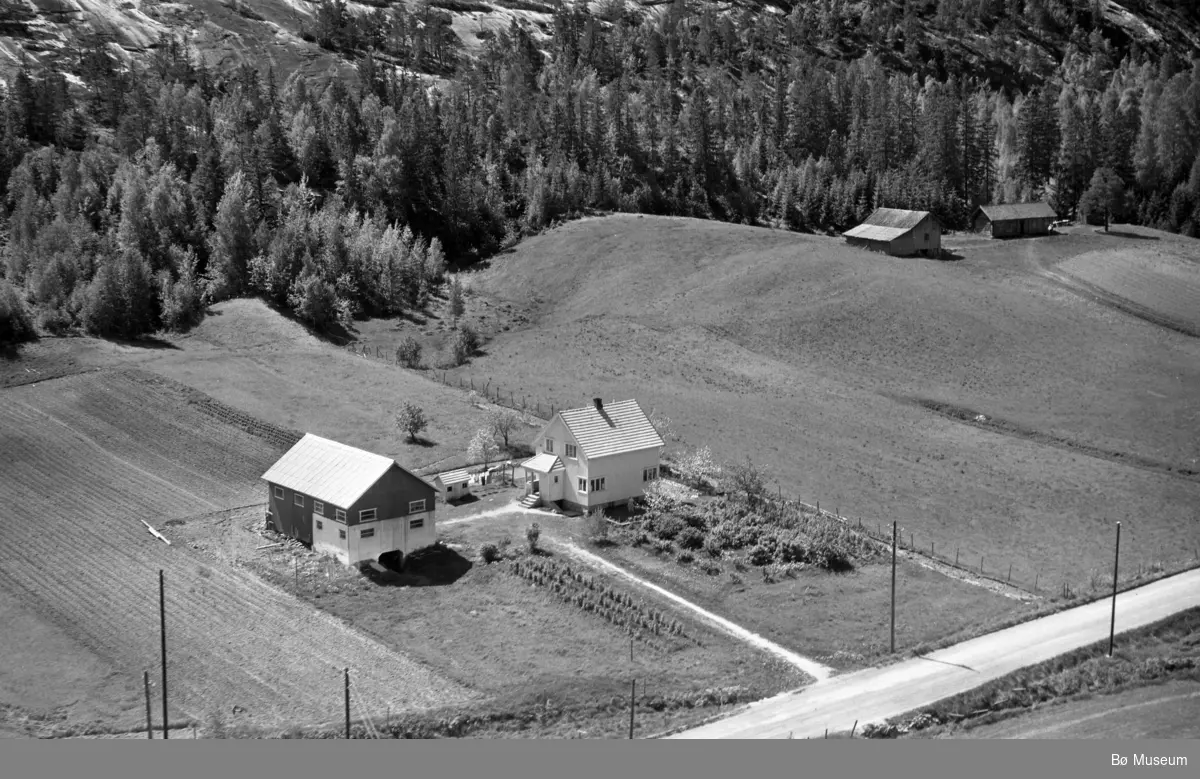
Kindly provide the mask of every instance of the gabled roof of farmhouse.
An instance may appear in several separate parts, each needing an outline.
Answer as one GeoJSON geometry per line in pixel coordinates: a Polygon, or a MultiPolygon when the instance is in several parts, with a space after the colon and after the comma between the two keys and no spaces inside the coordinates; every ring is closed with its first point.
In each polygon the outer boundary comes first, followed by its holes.
{"type": "Polygon", "coordinates": [[[539,473],[549,473],[553,471],[565,470],[565,467],[560,458],[554,454],[546,453],[541,453],[521,463],[521,467],[527,468],[539,473]]]}
{"type": "Polygon", "coordinates": [[[876,241],[890,241],[907,233],[932,214],[927,211],[915,211],[887,208],[877,208],[862,224],[843,233],[844,237],[876,241]]]}
{"type": "Polygon", "coordinates": [[[564,410],[558,413],[587,458],[594,458],[666,446],[636,399],[631,399],[607,404],[597,403],[579,408],[564,410]]]}
{"type": "Polygon", "coordinates": [[[1023,203],[980,206],[979,210],[991,221],[1000,221],[1026,219],[1058,218],[1057,212],[1048,204],[1044,202],[1023,203]]]}
{"type": "Polygon", "coordinates": [[[464,483],[470,481],[470,475],[466,469],[457,469],[437,474],[434,480],[439,480],[442,484],[446,485],[464,483]]]}
{"type": "Polygon", "coordinates": [[[269,483],[279,485],[342,508],[351,506],[392,467],[401,467],[392,459],[308,433],[271,467],[261,478],[269,483]]]}

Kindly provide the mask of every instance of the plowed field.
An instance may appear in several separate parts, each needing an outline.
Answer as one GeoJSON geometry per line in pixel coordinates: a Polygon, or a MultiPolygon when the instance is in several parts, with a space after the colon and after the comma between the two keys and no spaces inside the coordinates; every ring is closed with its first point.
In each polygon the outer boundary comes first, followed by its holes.
{"type": "Polygon", "coordinates": [[[472,697],[465,689],[239,569],[204,560],[181,545],[168,546],[148,534],[140,519],[160,527],[165,520],[262,501],[258,477],[280,453],[276,447],[135,374],[93,373],[3,391],[0,402],[0,587],[69,633],[71,637],[139,682],[142,669],[157,670],[159,647],[157,573],[165,570],[169,684],[172,721],[194,718],[203,722],[214,712],[226,719],[270,728],[336,720],[342,711],[342,667],[350,667],[357,697],[366,697],[371,711],[452,704],[472,697]]]}

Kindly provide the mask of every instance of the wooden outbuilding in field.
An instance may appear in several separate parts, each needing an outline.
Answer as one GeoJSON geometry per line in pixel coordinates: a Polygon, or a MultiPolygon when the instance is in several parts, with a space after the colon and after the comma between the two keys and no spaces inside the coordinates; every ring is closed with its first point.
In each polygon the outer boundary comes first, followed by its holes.
{"type": "Polygon", "coordinates": [[[908,256],[918,254],[926,256],[936,256],[940,254],[942,227],[940,221],[931,212],[884,208],[877,208],[862,224],[842,234],[850,245],[887,253],[896,256],[908,256]]]}
{"type": "Polygon", "coordinates": [[[435,510],[436,487],[402,467],[392,459],[307,433],[261,477],[269,486],[268,524],[280,533],[310,544],[315,551],[328,553],[348,565],[397,552],[401,558],[436,541],[435,510]]]}
{"type": "Polygon", "coordinates": [[[1053,223],[1058,219],[1058,215],[1049,204],[1041,202],[979,206],[972,217],[972,226],[975,232],[983,233],[990,232],[992,238],[1015,237],[1049,234],[1053,223]]]}
{"type": "Polygon", "coordinates": [[[665,443],[637,401],[633,399],[606,404],[596,397],[591,405],[557,412],[532,443],[537,455],[521,464],[527,475],[524,505],[530,507],[543,503],[552,503],[566,509],[581,511],[626,504],[633,498],[641,497],[650,481],[658,478],[661,451],[665,443]]]}
{"type": "Polygon", "coordinates": [[[456,500],[466,497],[471,494],[471,474],[465,469],[458,469],[438,474],[433,478],[432,482],[444,500],[456,500]]]}

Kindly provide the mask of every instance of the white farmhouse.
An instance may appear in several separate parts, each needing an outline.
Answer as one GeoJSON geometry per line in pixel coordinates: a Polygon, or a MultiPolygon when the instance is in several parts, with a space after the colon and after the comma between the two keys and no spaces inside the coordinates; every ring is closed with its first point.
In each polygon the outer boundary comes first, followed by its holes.
{"type": "Polygon", "coordinates": [[[665,444],[638,402],[634,399],[605,404],[597,397],[590,406],[560,411],[544,427],[532,444],[536,456],[520,464],[527,476],[526,493],[521,505],[554,504],[564,509],[581,511],[626,504],[632,499],[641,497],[647,484],[658,476],[661,452],[665,444]]]}

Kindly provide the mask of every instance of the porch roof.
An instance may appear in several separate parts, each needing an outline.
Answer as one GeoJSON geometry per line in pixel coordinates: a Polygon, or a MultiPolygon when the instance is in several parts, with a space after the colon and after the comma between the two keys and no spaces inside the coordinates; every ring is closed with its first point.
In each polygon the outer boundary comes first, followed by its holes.
{"type": "Polygon", "coordinates": [[[549,473],[553,471],[565,470],[565,467],[560,458],[556,455],[548,453],[541,453],[528,460],[521,463],[521,467],[540,473],[549,473]]]}

